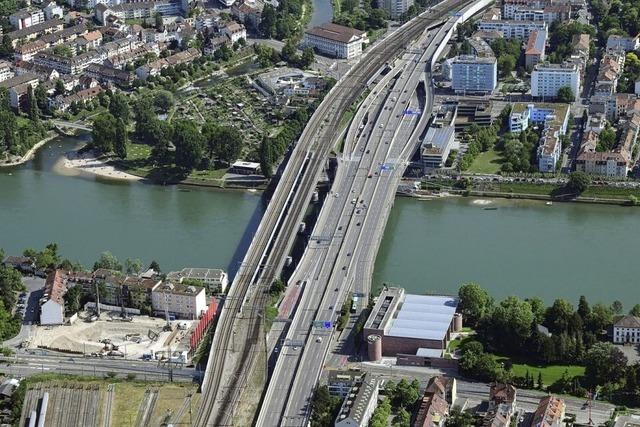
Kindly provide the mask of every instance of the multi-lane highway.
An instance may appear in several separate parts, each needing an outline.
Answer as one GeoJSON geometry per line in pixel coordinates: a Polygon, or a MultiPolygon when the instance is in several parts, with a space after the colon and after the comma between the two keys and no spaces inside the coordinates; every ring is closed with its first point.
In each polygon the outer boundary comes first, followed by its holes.
{"type": "Polygon", "coordinates": [[[460,17],[454,17],[439,25],[427,28],[420,38],[414,42],[386,76],[376,86],[360,108],[349,130],[330,196],[325,202],[308,247],[292,281],[301,283],[303,295],[279,355],[258,419],[258,424],[266,426],[281,425],[291,426],[306,425],[309,415],[309,402],[332,342],[333,332],[322,328],[323,323],[334,321],[348,293],[355,292],[366,303],[369,291],[374,260],[399,181],[420,134],[424,131],[430,115],[432,98],[429,70],[432,62],[446,42],[460,17]],[[421,81],[423,83],[421,97],[416,93],[421,81]],[[417,117],[413,111],[422,112],[417,117]]]}
{"type": "Polygon", "coordinates": [[[376,46],[338,82],[317,109],[292,152],[275,191],[241,267],[233,282],[227,301],[223,308],[214,338],[203,385],[204,398],[196,421],[196,425],[221,425],[230,424],[234,408],[256,358],[263,345],[263,314],[268,288],[281,269],[330,150],[337,140],[340,120],[345,112],[357,99],[372,76],[387,62],[393,59],[412,40],[419,36],[426,26],[441,18],[452,9],[464,2],[460,0],[447,0],[434,8],[434,13],[420,16],[410,21],[376,46]]]}

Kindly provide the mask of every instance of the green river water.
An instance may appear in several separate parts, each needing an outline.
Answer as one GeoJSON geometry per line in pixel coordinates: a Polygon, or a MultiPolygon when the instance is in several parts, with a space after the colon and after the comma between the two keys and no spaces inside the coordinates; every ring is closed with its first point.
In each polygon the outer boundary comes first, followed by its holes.
{"type": "MultiPolygon", "coordinates": [[[[459,283],[477,281],[499,299],[512,293],[522,297],[539,296],[548,301],[563,296],[575,303],[582,293],[591,301],[610,302],[619,298],[627,308],[640,301],[637,273],[638,254],[635,247],[640,241],[640,211],[632,208],[593,205],[559,204],[548,206],[540,202],[497,200],[491,202],[498,210],[487,210],[474,198],[426,201],[398,198],[393,208],[376,263],[374,286],[392,282],[416,293],[437,292],[456,293],[459,283]]],[[[58,242],[63,256],[90,266],[103,250],[111,250],[121,261],[127,257],[140,258],[146,263],[157,259],[164,271],[189,266],[223,268],[235,273],[263,211],[260,194],[246,191],[226,191],[154,186],[140,183],[114,182],[89,176],[70,176],[61,166],[61,154],[74,147],[74,141],[54,141],[39,151],[33,160],[19,167],[0,169],[0,246],[9,254],[17,254],[27,247],[40,248],[49,242],[58,242]]]]}

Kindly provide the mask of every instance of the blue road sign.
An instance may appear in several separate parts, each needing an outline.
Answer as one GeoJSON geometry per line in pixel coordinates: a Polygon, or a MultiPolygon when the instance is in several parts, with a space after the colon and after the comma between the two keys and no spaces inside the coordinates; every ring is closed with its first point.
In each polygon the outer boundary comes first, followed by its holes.
{"type": "Polygon", "coordinates": [[[327,329],[331,329],[332,327],[332,322],[330,321],[325,321],[324,324],[324,328],[327,329]]]}
{"type": "Polygon", "coordinates": [[[419,110],[415,110],[407,109],[404,111],[404,115],[410,115],[417,116],[421,115],[421,111],[419,110]]]}

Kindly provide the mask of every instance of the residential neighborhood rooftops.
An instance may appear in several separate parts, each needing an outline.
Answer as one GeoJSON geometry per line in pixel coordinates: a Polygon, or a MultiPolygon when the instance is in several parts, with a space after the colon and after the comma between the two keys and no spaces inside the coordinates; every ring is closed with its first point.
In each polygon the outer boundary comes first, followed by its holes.
{"type": "Polygon", "coordinates": [[[0,82],[0,88],[5,88],[10,89],[26,83],[31,82],[38,79],[37,75],[30,73],[23,73],[25,74],[18,75],[8,79],[0,82]]]}

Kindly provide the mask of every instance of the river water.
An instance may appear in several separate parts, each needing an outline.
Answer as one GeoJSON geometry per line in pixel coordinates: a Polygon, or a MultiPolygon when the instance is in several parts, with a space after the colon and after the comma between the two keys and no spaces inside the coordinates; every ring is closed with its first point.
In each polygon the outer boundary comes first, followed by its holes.
{"type": "MultiPolygon", "coordinates": [[[[640,242],[639,209],[625,207],[555,203],[552,207],[539,202],[500,200],[492,201],[497,210],[487,210],[473,198],[426,201],[398,198],[393,208],[377,260],[373,286],[391,282],[416,293],[435,292],[456,293],[459,283],[477,281],[499,299],[512,294],[523,297],[538,296],[550,301],[559,296],[575,302],[583,293],[592,301],[610,302],[618,298],[628,307],[640,301],[636,267],[638,260],[636,245],[640,242]]],[[[0,246],[9,254],[15,254],[27,247],[40,248],[49,242],[58,242],[63,256],[90,266],[103,250],[111,250],[121,261],[127,257],[140,258],[146,263],[157,259],[164,271],[190,266],[223,268],[235,273],[263,211],[260,194],[245,191],[189,190],[136,183],[107,181],[90,176],[65,176],[59,166],[61,154],[75,146],[73,141],[56,141],[39,151],[34,160],[20,167],[0,170],[0,246]]]]}
{"type": "Polygon", "coordinates": [[[308,25],[307,24],[307,28],[309,28],[332,21],[333,15],[332,5],[331,0],[312,0],[313,8],[313,13],[308,25]]]}

